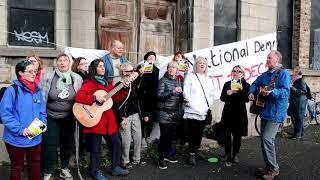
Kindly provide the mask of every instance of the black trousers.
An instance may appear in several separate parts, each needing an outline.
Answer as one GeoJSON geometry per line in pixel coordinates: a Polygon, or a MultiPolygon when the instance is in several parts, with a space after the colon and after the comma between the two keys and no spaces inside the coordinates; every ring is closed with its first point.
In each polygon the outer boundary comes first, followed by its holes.
{"type": "Polygon", "coordinates": [[[235,155],[239,153],[241,144],[241,132],[233,131],[232,130],[227,128],[225,131],[224,135],[225,145],[225,155],[229,156],[229,159],[227,160],[231,160],[235,155]],[[231,153],[232,150],[232,155],[231,153]],[[233,139],[232,137],[233,135],[233,139]]]}
{"type": "Polygon", "coordinates": [[[106,141],[108,146],[110,151],[111,151],[111,157],[112,169],[113,169],[118,166],[120,166],[121,154],[122,153],[121,148],[121,143],[120,138],[118,133],[115,134],[110,136],[107,135],[105,136],[97,134],[86,134],[86,138],[87,148],[89,150],[90,154],[90,163],[89,170],[92,175],[94,175],[99,169],[100,171],[101,157],[101,146],[102,136],[106,141]]]}
{"type": "Polygon", "coordinates": [[[160,129],[160,138],[158,146],[158,160],[160,161],[164,160],[164,158],[169,156],[169,152],[171,148],[174,148],[175,150],[175,145],[173,142],[174,138],[175,140],[176,132],[176,124],[174,123],[166,123],[168,124],[163,123],[159,123],[160,129]]]}
{"type": "Polygon", "coordinates": [[[43,135],[42,147],[41,154],[41,166],[42,172],[49,174],[53,173],[53,172],[56,167],[57,159],[57,152],[58,146],[60,149],[61,168],[67,168],[69,164],[69,160],[71,156],[72,152],[74,148],[74,135],[75,123],[72,117],[68,117],[63,119],[54,119],[48,116],[47,121],[47,131],[43,135]]]}
{"type": "Polygon", "coordinates": [[[188,134],[189,140],[189,153],[195,153],[196,150],[200,148],[202,138],[203,134],[203,131],[206,124],[206,123],[203,119],[202,121],[194,119],[186,119],[187,122],[188,120],[188,129],[186,133],[188,134]]]}

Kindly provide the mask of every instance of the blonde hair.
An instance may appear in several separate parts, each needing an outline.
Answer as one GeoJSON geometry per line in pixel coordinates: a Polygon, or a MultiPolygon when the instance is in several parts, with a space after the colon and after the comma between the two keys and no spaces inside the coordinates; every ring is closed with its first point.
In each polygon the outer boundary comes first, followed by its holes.
{"type": "Polygon", "coordinates": [[[205,75],[206,76],[207,76],[208,70],[208,64],[207,59],[206,59],[203,57],[200,56],[196,58],[193,68],[193,72],[195,73],[199,72],[197,70],[197,64],[200,62],[204,62],[206,64],[206,68],[204,73],[205,75]]]}

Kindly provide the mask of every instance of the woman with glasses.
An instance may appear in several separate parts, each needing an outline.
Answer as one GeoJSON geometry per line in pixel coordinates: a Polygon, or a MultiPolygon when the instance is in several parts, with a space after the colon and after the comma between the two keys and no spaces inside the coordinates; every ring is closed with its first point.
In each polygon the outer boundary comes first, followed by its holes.
{"type": "Polygon", "coordinates": [[[10,166],[10,180],[21,180],[24,167],[24,160],[26,156],[29,177],[30,180],[37,180],[41,179],[40,170],[40,158],[42,134],[35,136],[34,132],[28,128],[34,120],[39,119],[42,123],[46,124],[46,114],[45,103],[42,96],[41,90],[35,82],[37,70],[32,62],[33,61],[26,60],[16,63],[15,72],[18,79],[12,82],[15,83],[7,88],[1,101],[1,117],[4,127],[3,142],[4,140],[11,163],[10,166]]]}
{"type": "Polygon", "coordinates": [[[45,78],[43,78],[41,83],[44,99],[46,103],[48,119],[48,124],[47,131],[44,135],[42,150],[42,169],[44,176],[44,180],[49,180],[56,167],[57,157],[57,150],[59,146],[60,152],[61,166],[60,177],[64,179],[71,179],[72,176],[68,167],[70,157],[72,153],[74,144],[74,134],[75,122],[72,110],[76,93],[80,88],[82,84],[82,78],[78,74],[73,72],[70,70],[71,62],[67,54],[59,54],[56,59],[56,69],[46,74],[45,78]]]}
{"type": "MultiPolygon", "coordinates": [[[[125,101],[118,106],[117,111],[119,118],[116,118],[119,120],[120,128],[119,130],[120,132],[122,143],[122,166],[128,169],[132,168],[132,165],[144,165],[147,163],[141,160],[141,141],[142,137],[141,126],[141,121],[140,117],[141,113],[143,107],[141,106],[142,100],[138,98],[137,80],[134,80],[128,88],[125,88],[125,91],[129,94],[125,101]],[[132,163],[129,159],[130,145],[133,139],[133,150],[132,163]]],[[[126,63],[121,65],[120,70],[120,75],[122,75],[124,79],[134,75],[134,74],[138,75],[133,69],[133,65],[126,63]]]]}
{"type": "Polygon", "coordinates": [[[79,57],[77,58],[73,61],[73,63],[71,69],[74,72],[78,74],[82,77],[83,81],[85,81],[88,77],[87,78],[88,74],[88,64],[87,60],[83,57],[79,57]]]}
{"type": "Polygon", "coordinates": [[[225,154],[224,159],[226,160],[225,164],[228,168],[234,163],[239,162],[238,154],[240,149],[242,136],[247,136],[248,117],[247,116],[246,103],[249,101],[247,95],[250,85],[245,81],[244,76],[244,69],[238,65],[233,67],[231,74],[232,79],[224,84],[220,99],[223,102],[225,102],[224,107],[222,113],[221,122],[223,125],[224,138],[225,150],[225,154]]]}
{"type": "Polygon", "coordinates": [[[32,61],[32,62],[34,65],[37,72],[36,75],[35,83],[39,85],[40,81],[41,83],[41,78],[45,77],[44,76],[44,73],[42,67],[43,69],[43,62],[40,58],[40,57],[34,54],[32,55],[27,57],[28,60],[32,61]]]}

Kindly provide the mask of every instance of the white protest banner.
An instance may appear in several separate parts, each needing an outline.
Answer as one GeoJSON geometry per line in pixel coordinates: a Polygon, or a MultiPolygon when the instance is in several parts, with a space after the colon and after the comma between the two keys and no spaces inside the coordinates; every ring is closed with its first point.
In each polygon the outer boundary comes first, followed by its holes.
{"type": "MultiPolygon", "coordinates": [[[[215,98],[217,99],[220,97],[221,91],[225,82],[230,80],[230,76],[232,68],[237,65],[243,66],[245,70],[245,74],[244,78],[250,83],[251,83],[261,74],[266,70],[266,58],[269,52],[277,48],[276,33],[272,33],[246,40],[222,45],[199,50],[192,52],[186,53],[185,55],[190,63],[193,64],[196,57],[202,56],[208,60],[209,69],[208,74],[212,79],[214,83],[215,87],[215,98]]],[[[100,58],[108,52],[103,50],[99,50],[75,48],[67,47],[65,52],[70,54],[74,57],[85,57],[90,63],[93,59],[100,58]]],[[[168,57],[157,55],[158,64],[157,65],[160,70],[160,76],[161,78],[166,71],[167,64],[171,61],[173,56],[168,57]]]]}

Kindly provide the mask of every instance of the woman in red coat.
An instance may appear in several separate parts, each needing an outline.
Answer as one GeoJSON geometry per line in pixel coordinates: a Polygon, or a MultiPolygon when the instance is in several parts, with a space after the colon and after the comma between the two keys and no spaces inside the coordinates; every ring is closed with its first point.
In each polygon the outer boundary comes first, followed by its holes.
{"type": "MultiPolygon", "coordinates": [[[[86,135],[87,139],[86,140],[90,154],[90,168],[89,166],[90,173],[95,179],[100,180],[105,180],[108,178],[105,177],[100,169],[101,153],[101,144],[102,136],[109,143],[110,143],[112,159],[112,175],[127,175],[129,171],[120,167],[121,151],[121,144],[118,132],[118,128],[113,110],[111,108],[103,113],[101,118],[98,124],[92,127],[84,127],[83,131],[86,135]]],[[[97,59],[92,61],[89,67],[89,71],[88,75],[89,79],[84,82],[81,88],[78,92],[75,99],[76,102],[84,104],[91,105],[95,102],[102,103],[106,100],[104,97],[99,95],[93,95],[98,90],[103,90],[109,93],[113,88],[112,83],[107,81],[105,77],[105,70],[104,63],[101,59],[97,59]]],[[[113,96],[112,99],[114,102],[118,103],[126,97],[125,91],[120,91],[113,96]]]]}

